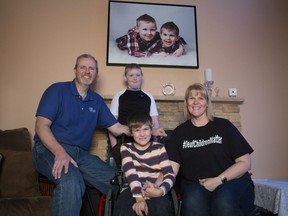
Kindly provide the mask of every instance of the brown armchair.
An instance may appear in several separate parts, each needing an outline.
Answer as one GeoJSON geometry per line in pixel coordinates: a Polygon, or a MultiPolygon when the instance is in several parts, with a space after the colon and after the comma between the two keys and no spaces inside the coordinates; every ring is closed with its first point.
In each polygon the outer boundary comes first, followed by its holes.
{"type": "Polygon", "coordinates": [[[22,216],[50,216],[51,214],[52,200],[50,196],[43,196],[39,188],[39,176],[32,163],[32,154],[31,150],[32,144],[32,140],[28,130],[25,128],[19,128],[17,129],[0,131],[0,152],[3,156],[0,172],[0,215],[11,216],[21,215],[22,216]]]}

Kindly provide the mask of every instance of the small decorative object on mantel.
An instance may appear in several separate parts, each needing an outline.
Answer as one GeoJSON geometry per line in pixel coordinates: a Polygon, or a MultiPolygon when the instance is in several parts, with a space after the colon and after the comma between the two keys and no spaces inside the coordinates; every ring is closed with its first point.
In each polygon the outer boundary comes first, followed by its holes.
{"type": "Polygon", "coordinates": [[[219,97],[220,88],[219,87],[215,87],[214,89],[215,95],[215,97],[219,97]]]}
{"type": "Polygon", "coordinates": [[[235,88],[229,88],[228,93],[229,97],[237,97],[237,89],[235,88]]]}
{"type": "Polygon", "coordinates": [[[172,83],[168,82],[162,85],[162,93],[166,96],[174,96],[176,92],[176,88],[175,87],[172,83]]]}
{"type": "Polygon", "coordinates": [[[207,89],[210,97],[212,97],[212,87],[214,83],[213,79],[212,78],[212,69],[210,68],[206,68],[204,72],[205,80],[204,85],[207,89]]]}

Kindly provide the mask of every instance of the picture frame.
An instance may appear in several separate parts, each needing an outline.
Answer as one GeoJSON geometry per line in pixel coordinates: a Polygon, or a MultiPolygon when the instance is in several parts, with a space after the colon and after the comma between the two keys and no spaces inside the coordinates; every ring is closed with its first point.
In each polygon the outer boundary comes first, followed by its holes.
{"type": "MultiPolygon", "coordinates": [[[[197,32],[196,6],[188,5],[181,5],[138,2],[116,1],[109,0],[108,16],[107,53],[106,64],[109,66],[119,66],[134,63],[147,67],[166,67],[189,68],[199,69],[198,45],[197,32]],[[144,14],[151,16],[156,22],[158,35],[156,45],[155,45],[156,36],[151,40],[155,40],[147,45],[147,41],[140,42],[139,48],[130,44],[138,43],[141,37],[135,30],[136,20],[144,14]],[[161,31],[162,24],[172,22],[179,28],[179,40],[176,41],[174,45],[169,48],[173,41],[169,37],[167,48],[163,44],[167,42],[165,38],[165,30],[169,31],[172,30],[168,28],[161,31]],[[179,50],[180,56],[174,56],[179,50]],[[129,30],[130,31],[129,38],[127,35],[129,30]],[[137,40],[132,38],[136,35],[137,40]],[[144,43],[145,48],[141,45],[144,43]],[[131,42],[132,39],[136,40],[131,42]],[[183,50],[181,51],[181,46],[183,50]]],[[[150,23],[143,20],[142,24],[148,24],[150,29],[150,23]]]]}

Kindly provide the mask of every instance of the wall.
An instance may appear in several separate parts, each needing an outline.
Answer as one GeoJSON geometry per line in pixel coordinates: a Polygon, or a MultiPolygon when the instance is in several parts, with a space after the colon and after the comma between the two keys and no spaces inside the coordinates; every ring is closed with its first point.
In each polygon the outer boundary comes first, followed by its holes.
{"type": "MultiPolygon", "coordinates": [[[[215,86],[220,87],[220,96],[227,96],[227,90],[231,87],[237,88],[239,96],[246,99],[241,106],[242,126],[242,132],[255,150],[252,156],[254,177],[269,178],[288,178],[288,172],[286,166],[288,162],[288,147],[286,137],[288,116],[286,112],[288,108],[287,86],[288,74],[287,54],[288,46],[287,40],[288,34],[287,22],[288,18],[288,2],[284,0],[218,0],[210,1],[180,0],[176,1],[168,0],[160,0],[156,2],[176,4],[196,5],[197,13],[200,69],[154,68],[144,68],[144,89],[149,91],[156,96],[161,95],[161,85],[170,80],[176,87],[176,96],[183,96],[186,87],[193,82],[203,82],[203,70],[208,67],[212,67],[215,86]]],[[[54,82],[73,79],[73,69],[75,58],[82,53],[92,53],[99,61],[100,75],[97,85],[97,91],[104,95],[110,95],[123,88],[123,83],[118,81],[122,79],[123,67],[106,66],[106,47],[108,4],[108,0],[64,0],[60,1],[54,0],[47,1],[31,0],[0,0],[0,96],[1,100],[0,111],[0,128],[5,129],[25,126],[33,133],[35,111],[41,95],[47,86],[54,82]]],[[[151,0],[146,2],[155,2],[151,0]]]]}

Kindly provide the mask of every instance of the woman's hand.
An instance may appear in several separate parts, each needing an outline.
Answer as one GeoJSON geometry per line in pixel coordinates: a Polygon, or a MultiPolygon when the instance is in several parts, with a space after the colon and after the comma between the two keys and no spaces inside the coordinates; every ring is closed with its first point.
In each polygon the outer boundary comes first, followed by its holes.
{"type": "Polygon", "coordinates": [[[203,187],[211,192],[213,192],[221,183],[222,185],[222,181],[220,177],[215,177],[213,178],[199,179],[200,186],[201,184],[203,187]]]}
{"type": "Polygon", "coordinates": [[[239,178],[249,171],[251,168],[251,158],[249,153],[246,154],[235,159],[235,163],[219,175],[218,177],[202,179],[199,179],[199,183],[208,190],[212,192],[213,190],[214,192],[215,188],[219,186],[222,182],[221,178],[219,176],[224,176],[226,177],[228,181],[234,179],[239,178]]]}

